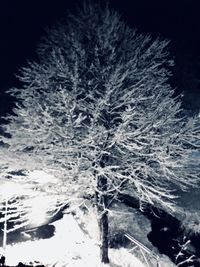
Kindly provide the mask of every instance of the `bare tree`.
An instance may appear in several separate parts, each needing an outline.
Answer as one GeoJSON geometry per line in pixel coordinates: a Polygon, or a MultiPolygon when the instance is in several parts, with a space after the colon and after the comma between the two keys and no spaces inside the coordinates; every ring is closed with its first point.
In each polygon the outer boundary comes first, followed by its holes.
{"type": "Polygon", "coordinates": [[[24,87],[12,89],[9,92],[19,100],[14,110],[14,114],[7,117],[9,123],[4,126],[4,130],[11,135],[11,138],[2,137],[3,141],[9,144],[8,151],[19,154],[24,153],[42,164],[46,170],[53,172],[59,179],[57,190],[68,199],[77,198],[92,198],[98,209],[101,238],[101,258],[104,263],[109,262],[108,253],[108,212],[110,203],[120,193],[126,193],[138,198],[141,204],[150,203],[154,205],[161,205],[166,208],[173,208],[174,190],[174,184],[183,189],[196,184],[199,180],[197,167],[188,172],[186,162],[194,149],[198,149],[199,135],[199,118],[190,118],[182,117],[179,98],[173,98],[173,92],[168,83],[172,62],[169,57],[167,50],[168,42],[158,39],[154,40],[148,35],[142,35],[131,29],[121,20],[119,15],[107,7],[102,7],[94,5],[84,5],[77,15],[70,15],[67,19],[50,30],[38,48],[38,62],[30,62],[28,66],[22,69],[19,79],[24,83],[24,87]]]}

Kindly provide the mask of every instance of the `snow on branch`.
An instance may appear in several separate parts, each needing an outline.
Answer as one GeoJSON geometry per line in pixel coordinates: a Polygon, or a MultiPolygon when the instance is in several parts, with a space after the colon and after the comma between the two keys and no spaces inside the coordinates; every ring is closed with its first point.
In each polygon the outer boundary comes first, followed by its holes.
{"type": "Polygon", "coordinates": [[[174,91],[168,83],[172,62],[167,51],[168,41],[158,39],[154,40],[150,35],[142,35],[131,29],[120,19],[119,15],[106,8],[98,9],[98,17],[94,11],[93,7],[89,6],[87,12],[81,11],[78,16],[74,15],[69,16],[67,25],[61,24],[49,31],[38,49],[39,62],[30,62],[28,66],[21,70],[20,80],[25,84],[23,88],[10,89],[10,93],[15,95],[19,102],[14,111],[15,115],[7,115],[8,124],[4,125],[4,131],[10,134],[12,138],[1,137],[2,141],[8,144],[7,152],[26,158],[31,158],[47,171],[53,172],[59,182],[53,189],[59,191],[69,199],[74,195],[78,198],[94,197],[96,193],[115,197],[119,193],[125,192],[138,197],[142,203],[160,204],[167,208],[173,208],[174,192],[174,185],[186,189],[190,186],[197,185],[199,181],[199,165],[189,169],[188,161],[193,151],[199,150],[199,117],[192,118],[182,117],[180,98],[173,98],[174,91]],[[98,177],[104,177],[106,186],[98,187],[97,183],[98,177]]]}

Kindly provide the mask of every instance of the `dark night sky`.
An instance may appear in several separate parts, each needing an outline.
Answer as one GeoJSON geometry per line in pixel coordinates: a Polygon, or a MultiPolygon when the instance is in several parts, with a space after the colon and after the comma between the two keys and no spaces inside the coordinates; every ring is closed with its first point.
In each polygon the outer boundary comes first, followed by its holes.
{"type": "MultiPolygon", "coordinates": [[[[66,11],[73,10],[75,5],[83,0],[1,0],[0,3],[0,90],[0,114],[5,113],[8,109],[10,101],[4,94],[5,90],[10,87],[16,85],[16,81],[14,75],[20,67],[26,64],[26,60],[34,58],[36,45],[39,41],[45,27],[49,26],[63,16],[66,11]]],[[[129,24],[144,33],[149,32],[156,36],[158,35],[171,40],[171,51],[174,56],[181,58],[181,55],[189,53],[192,60],[196,62],[200,54],[200,9],[198,5],[198,1],[188,0],[114,0],[110,0],[110,6],[118,10],[129,24]]],[[[199,78],[200,76],[200,68],[199,70],[199,78]]],[[[100,1],[105,3],[105,0],[100,1]]]]}

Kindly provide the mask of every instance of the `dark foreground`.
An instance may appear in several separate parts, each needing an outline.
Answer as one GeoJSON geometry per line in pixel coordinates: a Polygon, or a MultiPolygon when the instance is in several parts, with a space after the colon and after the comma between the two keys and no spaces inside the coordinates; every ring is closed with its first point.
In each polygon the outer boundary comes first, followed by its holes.
{"type": "Polygon", "coordinates": [[[19,261],[18,265],[14,266],[5,265],[1,265],[1,266],[8,267],[46,267],[43,265],[27,265],[20,262],[19,261]]]}

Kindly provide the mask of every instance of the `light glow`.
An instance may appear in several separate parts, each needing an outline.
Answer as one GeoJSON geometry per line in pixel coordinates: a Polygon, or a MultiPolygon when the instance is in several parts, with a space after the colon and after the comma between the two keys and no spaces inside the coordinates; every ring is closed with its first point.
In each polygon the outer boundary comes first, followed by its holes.
{"type": "Polygon", "coordinates": [[[51,202],[51,198],[48,196],[38,196],[27,200],[27,203],[30,207],[30,211],[28,215],[30,226],[33,227],[39,226],[46,223],[47,221],[47,212],[49,208],[49,206],[51,202]]]}
{"type": "Polygon", "coordinates": [[[56,183],[57,181],[57,179],[52,175],[48,174],[45,172],[41,170],[34,170],[29,173],[29,176],[31,180],[41,184],[50,183],[48,182],[52,183],[56,183]]]}
{"type": "Polygon", "coordinates": [[[1,185],[0,190],[1,198],[5,199],[9,199],[14,196],[16,195],[23,194],[25,191],[23,187],[18,184],[14,182],[12,182],[8,181],[10,182],[5,182],[1,185]]]}

